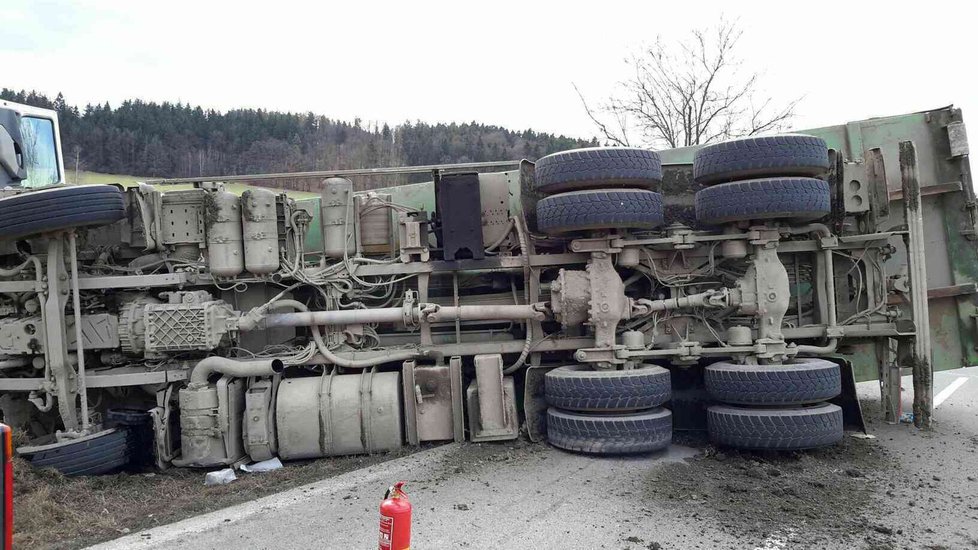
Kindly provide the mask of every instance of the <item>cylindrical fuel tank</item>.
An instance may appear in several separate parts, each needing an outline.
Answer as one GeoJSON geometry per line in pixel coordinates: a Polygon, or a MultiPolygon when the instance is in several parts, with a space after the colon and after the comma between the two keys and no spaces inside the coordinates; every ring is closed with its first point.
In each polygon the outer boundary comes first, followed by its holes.
{"type": "Polygon", "coordinates": [[[353,184],[350,180],[343,178],[329,178],[324,180],[321,195],[321,219],[325,256],[333,258],[344,258],[344,250],[348,254],[353,254],[357,251],[354,236],[356,232],[356,221],[353,208],[353,184]]]}
{"type": "Polygon", "coordinates": [[[206,236],[209,269],[214,276],[221,277],[233,277],[243,272],[245,263],[242,230],[242,220],[239,197],[229,192],[220,191],[211,194],[206,213],[206,219],[207,225],[206,236]]]}
{"type": "Polygon", "coordinates": [[[402,446],[400,390],[400,374],[396,372],[379,373],[366,370],[359,374],[325,374],[319,377],[291,378],[281,380],[276,399],[276,420],[279,456],[283,459],[298,459],[366,453],[396,449],[402,446]]]}
{"type": "Polygon", "coordinates": [[[246,190],[242,195],[241,203],[245,258],[245,266],[248,272],[258,275],[273,273],[278,270],[280,263],[278,244],[278,233],[276,207],[276,195],[271,191],[260,188],[246,190]]]}

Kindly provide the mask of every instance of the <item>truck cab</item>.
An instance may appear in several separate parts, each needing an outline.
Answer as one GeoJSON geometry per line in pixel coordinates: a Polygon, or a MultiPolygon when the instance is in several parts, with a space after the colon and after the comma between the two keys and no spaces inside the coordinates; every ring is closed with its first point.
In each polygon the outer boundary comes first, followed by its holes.
{"type": "Polygon", "coordinates": [[[31,189],[66,183],[57,111],[0,100],[0,189],[11,188],[31,189]]]}

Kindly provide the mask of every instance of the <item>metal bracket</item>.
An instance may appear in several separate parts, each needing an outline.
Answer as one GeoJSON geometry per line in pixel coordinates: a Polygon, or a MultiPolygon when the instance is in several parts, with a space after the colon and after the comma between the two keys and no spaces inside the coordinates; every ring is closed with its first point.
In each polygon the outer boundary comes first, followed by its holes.
{"type": "Polygon", "coordinates": [[[409,289],[404,292],[402,311],[402,318],[404,326],[410,329],[413,328],[417,328],[420,318],[414,307],[418,300],[418,296],[416,291],[409,289]]]}
{"type": "Polygon", "coordinates": [[[610,253],[616,253],[622,251],[621,240],[617,235],[607,237],[589,238],[576,239],[571,242],[569,247],[572,252],[585,253],[601,252],[610,253]]]}
{"type": "Polygon", "coordinates": [[[503,363],[501,354],[475,356],[476,380],[470,384],[466,392],[470,432],[470,439],[474,442],[517,439],[519,426],[515,398],[515,386],[513,378],[503,376],[503,363]]]}
{"type": "Polygon", "coordinates": [[[819,247],[824,250],[827,249],[833,249],[838,248],[839,244],[839,240],[838,236],[833,235],[826,237],[821,237],[818,242],[819,242],[819,247]]]}
{"type": "Polygon", "coordinates": [[[627,358],[627,348],[623,345],[618,345],[608,348],[582,348],[577,350],[574,355],[576,361],[584,363],[597,363],[622,364],[626,362],[627,358]]]}

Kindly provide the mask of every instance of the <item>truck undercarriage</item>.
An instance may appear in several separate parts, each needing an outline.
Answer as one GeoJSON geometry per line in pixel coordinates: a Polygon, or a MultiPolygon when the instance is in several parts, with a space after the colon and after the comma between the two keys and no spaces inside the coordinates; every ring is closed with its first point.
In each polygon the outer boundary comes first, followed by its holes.
{"type": "Polygon", "coordinates": [[[324,174],[320,199],[295,201],[282,192],[253,187],[238,198],[219,181],[193,180],[194,189],[169,190],[167,181],[124,189],[111,186],[54,187],[28,192],[0,190],[0,402],[5,422],[28,430],[33,440],[19,451],[35,464],[74,474],[102,473],[127,464],[149,446],[156,465],[212,467],[279,457],[286,460],[374,452],[431,441],[516,439],[520,433],[570,451],[609,454],[655,451],[669,445],[674,430],[705,429],[716,444],[751,449],[797,450],[832,444],[861,422],[854,379],[880,378],[887,420],[898,419],[901,368],[914,372],[914,422],[929,425],[931,370],[975,362],[974,247],[975,206],[959,110],[941,109],[876,134],[871,121],[792,135],[731,141],[692,150],[588,149],[562,152],[500,172],[473,165],[432,166],[432,182],[358,192],[353,180],[371,171],[324,174]],[[929,229],[936,202],[945,229],[940,239],[929,229]],[[934,245],[952,250],[943,266],[933,267],[934,245]],[[947,307],[957,325],[929,323],[947,307]],[[955,344],[931,351],[931,333],[955,344]],[[946,275],[951,284],[927,284],[946,275]]]}

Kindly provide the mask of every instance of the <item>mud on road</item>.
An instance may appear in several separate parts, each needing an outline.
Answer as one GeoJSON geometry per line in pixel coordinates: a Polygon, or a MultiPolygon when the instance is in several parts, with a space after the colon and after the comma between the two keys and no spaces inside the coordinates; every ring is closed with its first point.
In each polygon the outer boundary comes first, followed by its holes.
{"type": "MultiPolygon", "coordinates": [[[[871,439],[861,439],[848,432],[840,446],[797,453],[757,453],[719,450],[696,438],[684,442],[702,451],[696,456],[683,462],[666,464],[646,475],[644,501],[647,506],[669,509],[672,516],[686,518],[691,528],[705,533],[722,532],[744,541],[757,541],[736,548],[772,550],[786,548],[856,548],[878,550],[915,549],[935,550],[978,549],[978,441],[973,420],[967,425],[947,421],[926,432],[904,425],[889,425],[881,421],[876,403],[863,403],[871,439]]],[[[726,547],[720,543],[710,548],[726,547]]]]}
{"type": "Polygon", "coordinates": [[[702,454],[683,463],[671,463],[652,473],[647,480],[647,496],[649,503],[674,510],[674,514],[687,517],[692,522],[709,521],[713,527],[750,541],[761,534],[776,548],[777,544],[792,542],[794,546],[815,548],[844,541],[869,540],[885,545],[894,533],[890,527],[875,523],[882,511],[874,493],[888,482],[883,473],[896,467],[896,463],[887,452],[871,441],[846,437],[842,444],[835,447],[801,453],[748,453],[718,450],[694,439],[688,443],[702,448],[702,454]]]}

